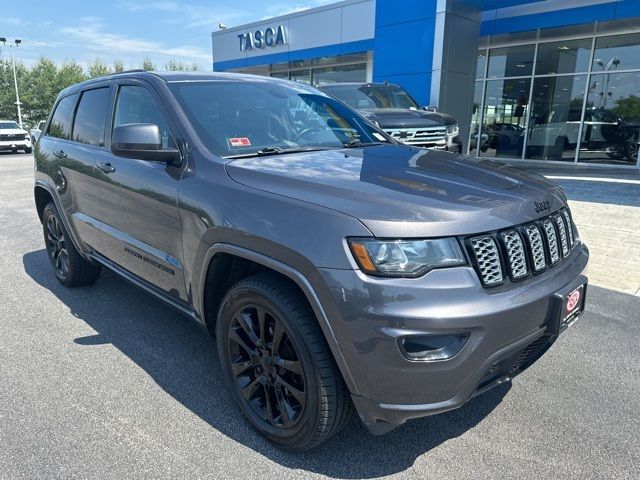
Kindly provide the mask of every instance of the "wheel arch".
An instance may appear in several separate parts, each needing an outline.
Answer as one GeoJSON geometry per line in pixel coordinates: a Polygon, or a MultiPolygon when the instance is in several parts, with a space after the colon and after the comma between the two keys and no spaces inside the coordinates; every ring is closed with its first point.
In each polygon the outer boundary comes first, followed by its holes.
{"type": "Polygon", "coordinates": [[[202,320],[210,332],[214,331],[217,312],[221,301],[230,286],[241,279],[254,274],[267,271],[273,272],[284,278],[297,287],[310,306],[317,320],[349,391],[353,394],[358,395],[358,389],[346,361],[339,347],[338,342],[324,309],[321,304],[308,279],[300,272],[294,268],[276,259],[248,249],[225,243],[218,243],[211,246],[206,253],[200,281],[200,303],[198,307],[202,320]]]}

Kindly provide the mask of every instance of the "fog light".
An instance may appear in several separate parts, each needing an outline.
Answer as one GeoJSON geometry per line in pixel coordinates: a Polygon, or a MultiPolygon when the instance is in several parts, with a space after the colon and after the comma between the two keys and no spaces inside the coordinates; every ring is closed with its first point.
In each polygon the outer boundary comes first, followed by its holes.
{"type": "Polygon", "coordinates": [[[448,334],[446,335],[413,335],[400,338],[399,342],[400,348],[404,356],[410,360],[415,361],[438,361],[452,359],[464,346],[469,338],[469,334],[448,334]]]}

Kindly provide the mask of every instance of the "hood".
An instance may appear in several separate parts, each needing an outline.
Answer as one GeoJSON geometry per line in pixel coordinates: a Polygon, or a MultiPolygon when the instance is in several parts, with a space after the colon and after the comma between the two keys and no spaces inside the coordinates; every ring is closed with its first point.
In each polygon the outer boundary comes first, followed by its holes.
{"type": "Polygon", "coordinates": [[[377,122],[381,128],[406,127],[427,127],[447,125],[452,125],[457,123],[454,117],[443,113],[421,110],[399,109],[364,109],[358,111],[368,119],[377,122]]]}
{"type": "Polygon", "coordinates": [[[21,129],[0,129],[0,135],[12,135],[27,134],[29,133],[25,130],[21,129]]]}
{"type": "Polygon", "coordinates": [[[231,160],[226,166],[227,172],[232,179],[244,185],[332,209],[357,218],[377,237],[419,237],[472,234],[504,228],[542,217],[566,204],[566,199],[560,187],[538,175],[518,171],[496,162],[443,152],[396,145],[386,145],[354,149],[333,150],[231,160]],[[537,213],[535,203],[539,203],[550,202],[550,210],[537,213]]]}

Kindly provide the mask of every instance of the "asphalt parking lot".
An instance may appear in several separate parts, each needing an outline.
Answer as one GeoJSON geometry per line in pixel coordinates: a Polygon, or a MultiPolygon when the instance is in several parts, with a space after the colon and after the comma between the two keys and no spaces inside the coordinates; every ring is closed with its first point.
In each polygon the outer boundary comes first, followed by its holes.
{"type": "Polygon", "coordinates": [[[348,479],[393,476],[400,478],[637,478],[640,461],[640,348],[640,297],[591,286],[587,311],[539,362],[512,383],[477,398],[457,411],[412,422],[383,437],[370,436],[356,419],[325,447],[306,453],[289,453],[274,447],[256,435],[241,418],[224,389],[213,342],[202,329],[114,275],[105,271],[95,286],[70,290],[59,285],[50,270],[32,197],[32,156],[0,154],[0,478],[257,478],[292,479],[331,477],[348,479]]]}

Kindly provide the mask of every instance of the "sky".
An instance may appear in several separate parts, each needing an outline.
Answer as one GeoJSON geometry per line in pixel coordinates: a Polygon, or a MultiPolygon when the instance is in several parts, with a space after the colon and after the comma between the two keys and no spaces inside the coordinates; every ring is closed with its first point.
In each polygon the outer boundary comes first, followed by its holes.
{"type": "MultiPolygon", "coordinates": [[[[332,3],[337,0],[189,0],[185,1],[163,0],[90,0],[80,1],[58,0],[31,0],[26,2],[2,1],[0,20],[0,36],[10,41],[18,37],[23,43],[14,52],[19,60],[30,66],[42,55],[58,63],[68,60],[76,61],[85,67],[98,59],[107,64],[112,64],[114,60],[121,60],[127,68],[138,68],[146,56],[161,68],[171,59],[186,63],[198,63],[202,70],[211,70],[211,32],[218,29],[220,22],[230,27],[332,3]]],[[[10,55],[9,48],[2,48],[0,43],[0,56],[5,59],[10,55]]]]}

